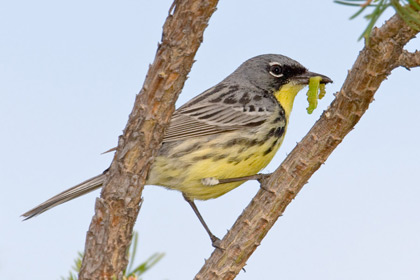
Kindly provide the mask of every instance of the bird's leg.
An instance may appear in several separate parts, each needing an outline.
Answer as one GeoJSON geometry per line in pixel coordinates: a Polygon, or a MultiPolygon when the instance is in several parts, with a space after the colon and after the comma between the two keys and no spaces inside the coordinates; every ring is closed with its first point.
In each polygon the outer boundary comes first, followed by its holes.
{"type": "Polygon", "coordinates": [[[256,180],[260,182],[272,174],[256,174],[254,175],[239,177],[223,179],[218,179],[214,177],[210,177],[201,179],[201,183],[206,186],[216,186],[214,185],[229,183],[241,181],[256,180]]]}
{"type": "Polygon", "coordinates": [[[267,179],[271,174],[272,173],[268,174],[257,174],[248,176],[232,178],[222,179],[218,179],[214,177],[210,177],[201,179],[201,183],[205,186],[216,186],[216,185],[229,183],[241,181],[256,180],[260,183],[260,188],[264,190],[269,191],[264,187],[263,186],[263,180],[267,179]]]}
{"type": "Polygon", "coordinates": [[[212,246],[216,248],[221,248],[220,245],[220,239],[213,234],[212,233],[209,228],[205,222],[198,209],[193,200],[189,199],[185,194],[183,194],[184,198],[189,204],[193,210],[203,226],[208,234],[212,242],[212,246]]]}
{"type": "Polygon", "coordinates": [[[256,180],[260,182],[272,174],[259,174],[261,173],[253,175],[248,176],[232,178],[223,179],[219,179],[219,184],[223,184],[228,183],[241,181],[256,180]]]}

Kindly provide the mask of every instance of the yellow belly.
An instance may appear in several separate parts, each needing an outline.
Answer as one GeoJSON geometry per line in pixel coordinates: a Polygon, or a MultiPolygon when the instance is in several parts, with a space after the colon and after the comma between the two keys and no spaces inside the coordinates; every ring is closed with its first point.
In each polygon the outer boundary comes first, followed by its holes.
{"type": "Polygon", "coordinates": [[[269,163],[280,146],[285,134],[280,137],[271,137],[265,140],[266,132],[260,133],[258,141],[252,142],[251,139],[256,137],[255,133],[247,135],[251,141],[236,141],[234,139],[244,139],[244,132],[234,131],[213,136],[206,136],[182,142],[174,146],[167,155],[157,157],[149,173],[147,184],[159,185],[172,189],[178,190],[182,192],[191,199],[205,200],[218,197],[241,185],[245,181],[208,186],[202,184],[201,179],[213,177],[219,179],[233,178],[247,176],[256,174],[269,163]]]}

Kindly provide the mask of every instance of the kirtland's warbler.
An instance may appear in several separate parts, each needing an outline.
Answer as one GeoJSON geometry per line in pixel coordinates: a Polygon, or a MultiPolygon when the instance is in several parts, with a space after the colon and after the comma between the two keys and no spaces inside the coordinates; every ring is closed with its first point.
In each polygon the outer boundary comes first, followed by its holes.
{"type": "MultiPolygon", "coordinates": [[[[243,177],[254,175],[266,166],[271,160],[283,141],[295,97],[299,91],[307,85],[311,77],[321,76],[320,84],[332,83],[330,78],[316,73],[310,72],[298,62],[282,55],[266,54],[249,59],[221,82],[197,96],[175,111],[165,134],[162,145],[148,175],[147,184],[161,186],[180,191],[193,208],[209,234],[213,243],[218,240],[207,228],[192,200],[205,200],[221,196],[245,182],[243,177]],[[229,182],[223,183],[224,179],[239,178],[238,180],[224,180],[229,182]]],[[[27,219],[37,215],[51,208],[101,187],[107,171],[61,193],[23,214],[27,219]]]]}

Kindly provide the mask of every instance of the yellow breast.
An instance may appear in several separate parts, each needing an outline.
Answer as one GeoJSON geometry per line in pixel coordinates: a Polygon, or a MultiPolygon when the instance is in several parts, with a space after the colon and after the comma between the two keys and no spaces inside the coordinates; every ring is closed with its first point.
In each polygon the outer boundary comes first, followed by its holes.
{"type": "MultiPolygon", "coordinates": [[[[184,141],[174,146],[168,155],[157,157],[149,173],[147,184],[161,185],[171,189],[175,189],[181,191],[191,199],[205,200],[218,197],[244,183],[238,182],[208,186],[202,184],[200,179],[213,177],[219,179],[233,178],[254,175],[267,166],[282,143],[285,131],[285,122],[274,124],[270,117],[258,130],[239,130],[216,135],[199,137],[184,141]]],[[[278,116],[274,113],[272,119],[278,116]]]]}

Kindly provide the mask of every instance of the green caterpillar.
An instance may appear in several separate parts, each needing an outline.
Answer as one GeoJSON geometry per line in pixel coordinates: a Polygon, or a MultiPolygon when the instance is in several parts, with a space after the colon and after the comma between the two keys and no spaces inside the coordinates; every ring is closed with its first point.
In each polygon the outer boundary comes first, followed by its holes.
{"type": "Polygon", "coordinates": [[[317,77],[311,77],[309,81],[309,88],[307,94],[307,98],[309,105],[307,109],[308,114],[311,114],[318,104],[318,99],[322,99],[325,95],[326,91],[325,90],[325,84],[321,84],[320,81],[323,79],[319,76],[315,76],[317,77]]]}

